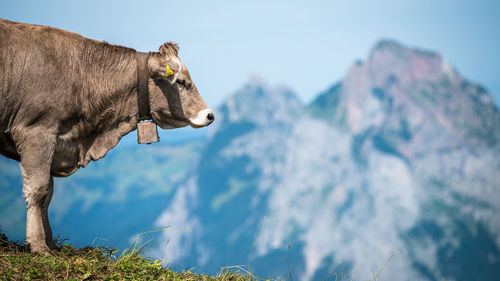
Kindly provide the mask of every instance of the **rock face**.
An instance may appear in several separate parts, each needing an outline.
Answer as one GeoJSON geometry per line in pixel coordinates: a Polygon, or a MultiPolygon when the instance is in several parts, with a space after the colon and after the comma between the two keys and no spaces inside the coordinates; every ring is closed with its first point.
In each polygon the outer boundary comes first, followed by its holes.
{"type": "Polygon", "coordinates": [[[380,41],[374,48],[366,61],[355,63],[344,79],[320,95],[309,106],[302,105],[291,91],[283,88],[273,89],[258,81],[252,81],[231,97],[217,110],[218,116],[190,180],[177,190],[169,207],[157,218],[156,225],[191,229],[187,231],[164,232],[162,236],[168,243],[154,250],[156,255],[166,257],[171,263],[215,272],[222,266],[249,264],[251,270],[262,277],[293,275],[297,280],[334,280],[334,272],[342,262],[342,273],[349,275],[352,270],[356,280],[368,279],[390,259],[382,274],[386,280],[493,280],[500,274],[500,172],[500,162],[497,157],[500,151],[500,114],[492,98],[483,88],[465,80],[439,54],[408,48],[392,41],[380,41]]]}

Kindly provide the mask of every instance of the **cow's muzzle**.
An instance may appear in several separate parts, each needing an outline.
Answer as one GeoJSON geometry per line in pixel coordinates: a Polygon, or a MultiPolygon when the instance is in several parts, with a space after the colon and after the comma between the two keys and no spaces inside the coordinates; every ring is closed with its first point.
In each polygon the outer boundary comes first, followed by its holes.
{"type": "Polygon", "coordinates": [[[212,110],[208,108],[207,108],[200,111],[195,118],[189,120],[191,124],[191,126],[195,128],[199,128],[207,126],[211,124],[214,120],[215,119],[214,114],[212,110]]]}

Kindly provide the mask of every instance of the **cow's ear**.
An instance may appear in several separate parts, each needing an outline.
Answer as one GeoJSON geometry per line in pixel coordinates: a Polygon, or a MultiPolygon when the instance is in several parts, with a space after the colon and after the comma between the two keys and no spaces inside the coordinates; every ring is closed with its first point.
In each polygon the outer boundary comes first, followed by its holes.
{"type": "Polygon", "coordinates": [[[159,53],[164,56],[167,56],[167,50],[165,46],[166,45],[163,45],[159,47],[159,53]]]}
{"type": "Polygon", "coordinates": [[[156,56],[152,56],[150,60],[150,70],[152,78],[157,79],[167,80],[171,82],[171,83],[175,82],[175,79],[179,71],[179,63],[176,62],[176,60],[164,55],[163,56],[161,53],[156,56]]]}
{"type": "Polygon", "coordinates": [[[171,42],[167,42],[165,43],[159,47],[159,53],[165,56],[178,56],[178,52],[179,48],[178,44],[171,42]]]}
{"type": "Polygon", "coordinates": [[[164,56],[167,56],[168,50],[166,46],[164,45],[163,45],[159,47],[159,53],[164,56]]]}

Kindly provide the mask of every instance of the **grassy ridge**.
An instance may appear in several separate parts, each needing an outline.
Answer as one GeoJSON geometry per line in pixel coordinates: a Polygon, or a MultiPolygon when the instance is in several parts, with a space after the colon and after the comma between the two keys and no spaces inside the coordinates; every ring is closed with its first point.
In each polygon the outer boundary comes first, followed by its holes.
{"type": "MultiPolygon", "coordinates": [[[[5,234],[0,233],[0,281],[9,280],[23,280],[27,281],[36,280],[66,280],[70,281],[89,280],[138,280],[205,281],[274,281],[270,279],[264,279],[256,277],[242,266],[233,266],[222,268],[216,276],[194,273],[190,271],[176,272],[165,266],[164,260],[154,259],[145,257],[142,253],[149,243],[138,244],[138,238],[131,247],[121,252],[115,249],[104,247],[92,247],[78,248],[65,244],[60,241],[58,250],[53,250],[50,255],[30,253],[22,243],[9,242],[5,234]]],[[[376,281],[391,260],[392,255],[377,273],[372,273],[372,277],[369,281],[376,281]]],[[[339,272],[334,272],[331,281],[342,281],[342,264],[340,264],[339,272]]],[[[290,268],[289,280],[294,281],[290,268]]],[[[353,273],[349,281],[355,280],[353,273]]]]}
{"type": "Polygon", "coordinates": [[[216,276],[212,276],[193,273],[189,271],[175,272],[164,266],[164,261],[156,259],[145,258],[141,253],[145,246],[130,248],[120,254],[115,249],[100,247],[89,247],[78,249],[65,244],[60,245],[60,250],[54,251],[49,255],[29,253],[22,244],[9,242],[5,234],[0,234],[0,280],[130,280],[229,280],[236,281],[257,280],[252,274],[244,273],[244,269],[230,270],[223,270],[216,276]]]}

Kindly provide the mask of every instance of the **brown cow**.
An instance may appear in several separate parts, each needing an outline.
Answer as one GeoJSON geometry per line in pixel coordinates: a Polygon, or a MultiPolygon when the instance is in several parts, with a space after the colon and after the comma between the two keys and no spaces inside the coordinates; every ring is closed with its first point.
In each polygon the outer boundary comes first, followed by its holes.
{"type": "Polygon", "coordinates": [[[117,144],[124,135],[136,129],[139,121],[139,107],[138,89],[145,88],[149,98],[145,102],[150,118],[165,130],[189,125],[196,128],[210,125],[215,117],[199,94],[187,70],[179,58],[177,45],[168,42],[159,47],[159,52],[141,53],[132,49],[86,38],[78,34],[50,27],[19,23],[0,19],[0,153],[20,162],[23,182],[23,191],[27,206],[26,243],[32,252],[46,252],[55,247],[48,219],[48,208],[53,192],[53,176],[65,177],[86,166],[90,160],[98,160],[117,144]],[[142,87],[138,81],[141,75],[145,77],[142,87]]]}

